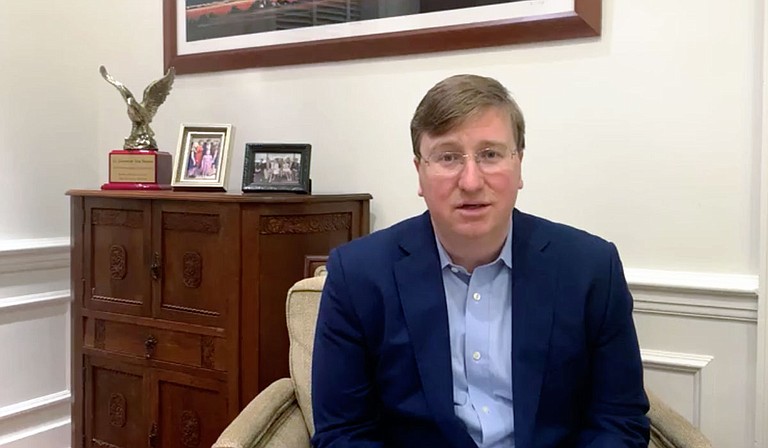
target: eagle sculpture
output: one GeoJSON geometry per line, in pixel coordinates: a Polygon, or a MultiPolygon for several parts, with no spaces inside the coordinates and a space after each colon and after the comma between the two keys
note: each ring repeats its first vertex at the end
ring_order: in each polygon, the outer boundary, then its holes
{"type": "Polygon", "coordinates": [[[118,90],[126,102],[128,115],[132,122],[132,128],[130,136],[125,139],[124,150],[157,150],[157,144],[154,138],[154,132],[149,126],[159,107],[166,99],[172,87],[175,76],[175,67],[170,67],[164,76],[148,85],[144,91],[142,101],[139,102],[125,85],[115,79],[109,74],[104,66],[100,66],[100,72],[103,78],[118,90]]]}

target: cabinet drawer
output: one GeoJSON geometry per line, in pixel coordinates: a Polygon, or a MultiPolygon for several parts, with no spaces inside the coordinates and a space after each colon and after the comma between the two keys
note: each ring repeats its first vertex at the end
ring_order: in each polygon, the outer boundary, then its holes
{"type": "Polygon", "coordinates": [[[134,357],[180,364],[189,366],[221,371],[226,371],[227,348],[225,339],[206,335],[161,329],[95,318],[88,318],[86,322],[84,347],[86,347],[134,357]]]}

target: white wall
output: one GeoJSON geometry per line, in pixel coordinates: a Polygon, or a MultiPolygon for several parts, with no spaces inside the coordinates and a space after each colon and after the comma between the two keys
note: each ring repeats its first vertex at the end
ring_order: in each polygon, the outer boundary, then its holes
{"type": "Polygon", "coordinates": [[[68,199],[63,195],[69,188],[94,186],[98,178],[98,168],[93,157],[97,134],[97,112],[96,91],[93,86],[98,78],[95,55],[88,50],[95,38],[89,33],[94,29],[89,24],[94,18],[86,7],[82,12],[69,2],[7,2],[0,17],[0,150],[3,174],[0,178],[2,212],[0,220],[0,240],[23,238],[59,237],[69,234],[68,199]]]}
{"type": "Polygon", "coordinates": [[[87,8],[80,11],[70,2],[4,2],[0,22],[0,157],[3,173],[0,177],[0,353],[0,447],[69,447],[70,420],[69,329],[69,202],[64,192],[70,188],[94,186],[99,178],[95,150],[98,116],[97,90],[93,87],[98,77],[95,65],[98,58],[91,50],[94,17],[87,8]]]}
{"type": "MultiPolygon", "coordinates": [[[[228,190],[239,192],[245,142],[308,142],[313,145],[312,176],[315,193],[372,192],[372,223],[377,230],[422,210],[410,157],[408,123],[418,100],[433,83],[456,72],[470,72],[497,77],[510,88],[525,112],[529,130],[523,172],[526,183],[519,205],[522,209],[582,227],[617,242],[631,281],[642,283],[643,274],[660,280],[693,277],[730,280],[745,275],[754,283],[758,274],[762,52],[762,14],[760,1],[726,2],[711,0],[605,0],[602,38],[441,54],[179,76],[171,94],[155,118],[154,127],[161,148],[174,153],[180,123],[232,123],[235,127],[228,190]]],[[[0,152],[14,162],[10,176],[0,177],[4,209],[24,212],[0,215],[0,240],[68,235],[64,189],[75,187],[96,187],[107,179],[107,152],[120,146],[130,127],[123,103],[117,92],[97,75],[100,63],[137,94],[162,74],[162,2],[79,0],[77,10],[68,2],[46,2],[46,9],[18,1],[0,20],[0,140],[14,144],[0,146],[0,152]]],[[[752,446],[754,378],[757,317],[735,320],[685,315],[686,305],[712,313],[757,313],[755,294],[719,295],[713,307],[706,306],[718,284],[693,287],[704,295],[667,288],[655,299],[668,314],[652,310],[637,313],[642,347],[653,356],[664,353],[713,357],[703,370],[702,377],[713,385],[701,401],[700,422],[707,435],[736,447],[752,446]],[[711,419],[714,411],[733,418],[711,419]]],[[[662,391],[683,414],[693,407],[688,389],[667,388],[662,391]]],[[[685,385],[675,371],[649,367],[649,382],[685,385]]]]}

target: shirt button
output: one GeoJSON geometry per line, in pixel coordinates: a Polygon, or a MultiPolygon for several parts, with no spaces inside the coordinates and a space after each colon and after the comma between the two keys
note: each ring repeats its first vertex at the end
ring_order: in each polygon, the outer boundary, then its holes
{"type": "Polygon", "coordinates": [[[459,272],[458,268],[454,267],[452,267],[451,270],[453,273],[457,273],[459,272]]]}
{"type": "Polygon", "coordinates": [[[475,301],[479,301],[481,299],[481,295],[478,293],[474,293],[473,296],[473,298],[475,301]]]}
{"type": "Polygon", "coordinates": [[[476,361],[480,360],[481,356],[480,352],[475,351],[472,355],[472,358],[476,361]]]}
{"type": "Polygon", "coordinates": [[[484,406],[483,405],[482,410],[485,414],[489,414],[490,410],[488,406],[484,406]]]}

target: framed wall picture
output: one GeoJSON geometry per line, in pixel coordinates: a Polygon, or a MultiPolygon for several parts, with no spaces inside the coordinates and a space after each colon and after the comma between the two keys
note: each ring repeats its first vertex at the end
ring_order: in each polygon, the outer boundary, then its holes
{"type": "Polygon", "coordinates": [[[225,190],[225,186],[232,133],[232,126],[228,124],[182,124],[181,126],[176,155],[172,185],[176,189],[210,189],[220,191],[225,190]]]}
{"type": "Polygon", "coordinates": [[[600,36],[603,0],[282,0],[163,0],[164,62],[166,67],[174,66],[178,74],[394,56],[600,36]]]}
{"type": "Polygon", "coordinates": [[[311,182],[309,177],[311,148],[311,144],[286,144],[282,143],[268,144],[248,143],[246,147],[242,187],[242,192],[289,192],[311,194],[311,182]]]}

